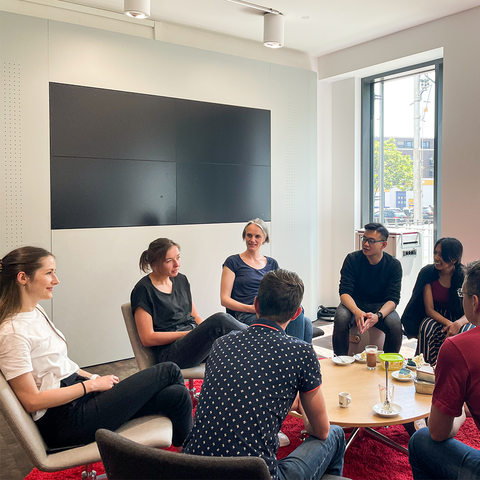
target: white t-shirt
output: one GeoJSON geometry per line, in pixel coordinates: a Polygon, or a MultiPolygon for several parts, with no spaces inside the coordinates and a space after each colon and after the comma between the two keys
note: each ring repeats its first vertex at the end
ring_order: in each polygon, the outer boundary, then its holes
{"type": "MultiPolygon", "coordinates": [[[[10,319],[5,320],[0,326],[0,368],[7,381],[26,373],[31,372],[39,390],[44,391],[60,387],[60,381],[79,371],[79,366],[69,359],[67,355],[67,346],[63,334],[43,315],[44,311],[38,304],[34,311],[30,312],[19,313],[10,319]]],[[[44,415],[46,408],[32,413],[32,417],[36,421],[44,415]]]]}

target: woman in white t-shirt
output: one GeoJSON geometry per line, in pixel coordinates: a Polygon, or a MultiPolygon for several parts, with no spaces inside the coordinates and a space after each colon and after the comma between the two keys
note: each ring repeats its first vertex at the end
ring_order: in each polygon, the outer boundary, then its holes
{"type": "Polygon", "coordinates": [[[120,382],[116,375],[93,375],[79,368],[67,355],[67,343],[63,335],[52,323],[38,302],[52,298],[53,287],[59,283],[54,256],[44,249],[35,247],[22,247],[11,252],[0,260],[0,369],[24,407],[31,414],[48,446],[56,448],[85,444],[94,441],[96,430],[100,428],[115,430],[131,419],[151,414],[162,414],[170,418],[173,424],[173,445],[180,448],[192,425],[191,401],[179,367],[172,363],[163,363],[142,371],[120,382]]]}

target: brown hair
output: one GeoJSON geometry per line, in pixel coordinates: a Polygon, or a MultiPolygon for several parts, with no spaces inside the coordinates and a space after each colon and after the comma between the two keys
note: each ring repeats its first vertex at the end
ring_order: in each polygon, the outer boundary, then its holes
{"type": "Polygon", "coordinates": [[[268,272],[261,280],[257,296],[260,316],[282,324],[291,319],[301,304],[304,293],[304,285],[298,274],[282,269],[278,269],[268,272]]]}
{"type": "Polygon", "coordinates": [[[158,238],[150,243],[148,249],[143,252],[140,257],[139,266],[142,271],[146,273],[151,270],[157,265],[165,260],[166,255],[169,249],[175,246],[180,250],[180,246],[172,240],[165,238],[158,238]]]}
{"type": "Polygon", "coordinates": [[[21,299],[20,286],[17,280],[17,276],[20,272],[24,272],[28,277],[33,278],[37,270],[42,267],[42,259],[49,256],[53,256],[49,251],[38,247],[27,246],[16,249],[9,253],[2,259],[0,259],[0,324],[6,319],[21,311],[21,299]]]}

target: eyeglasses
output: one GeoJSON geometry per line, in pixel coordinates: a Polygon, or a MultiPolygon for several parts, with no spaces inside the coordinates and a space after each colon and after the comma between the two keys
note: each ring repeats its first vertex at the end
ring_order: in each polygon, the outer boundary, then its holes
{"type": "Polygon", "coordinates": [[[475,295],[467,292],[463,292],[462,288],[458,288],[460,289],[457,289],[457,293],[459,298],[464,298],[465,296],[466,295],[471,296],[475,295]]]}
{"type": "Polygon", "coordinates": [[[372,238],[367,238],[369,237],[362,236],[361,239],[362,243],[367,243],[372,246],[373,245],[376,243],[382,242],[386,241],[382,239],[380,240],[376,240],[372,238]]]}

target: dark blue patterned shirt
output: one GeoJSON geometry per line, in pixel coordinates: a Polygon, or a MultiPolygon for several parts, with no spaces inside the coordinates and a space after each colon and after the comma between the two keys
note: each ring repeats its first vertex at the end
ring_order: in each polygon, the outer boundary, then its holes
{"type": "Polygon", "coordinates": [[[278,432],[298,392],[309,392],[319,387],[321,383],[320,365],[312,345],[295,338],[288,337],[279,325],[272,321],[260,319],[245,331],[239,333],[226,335],[216,340],[206,366],[206,374],[195,416],[194,425],[184,444],[184,452],[189,454],[219,456],[260,456],[266,461],[273,479],[277,479],[277,468],[278,432]]]}

